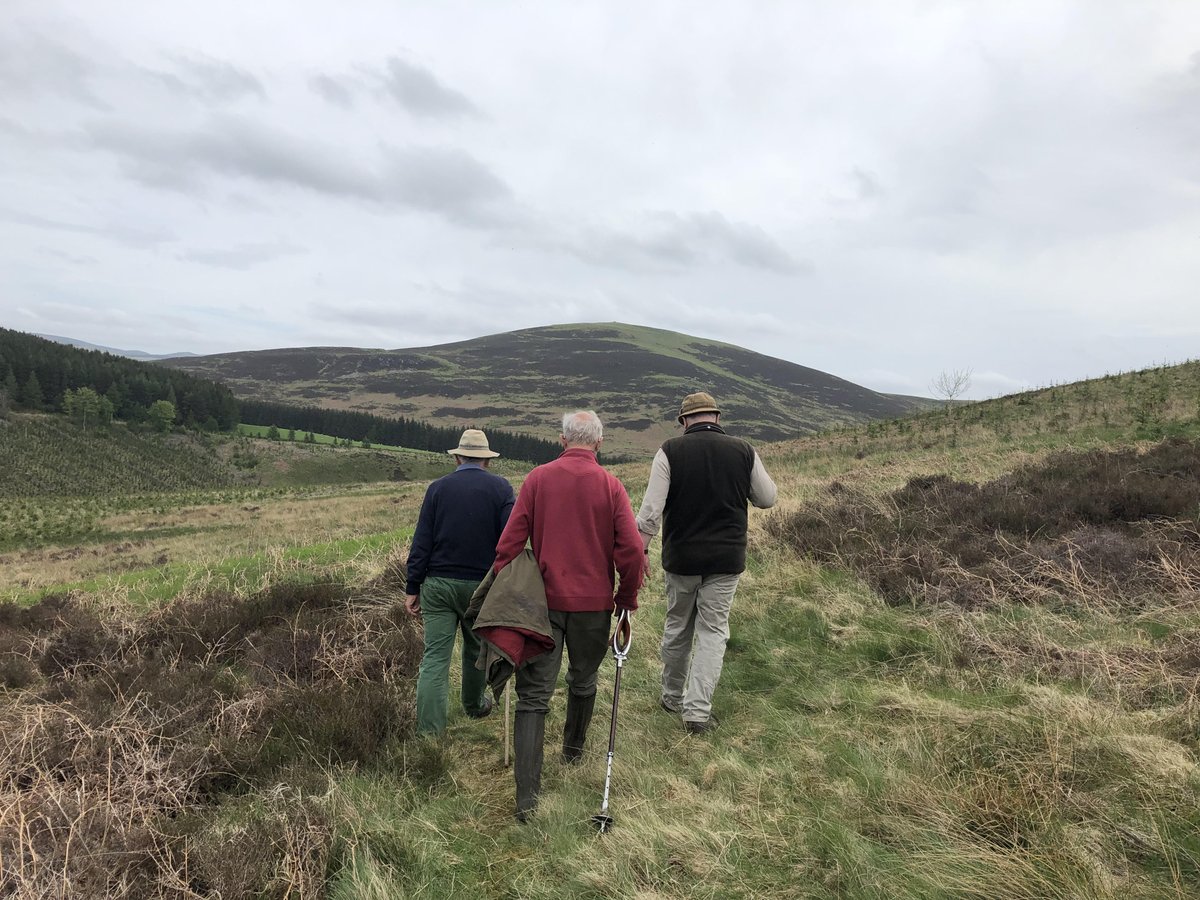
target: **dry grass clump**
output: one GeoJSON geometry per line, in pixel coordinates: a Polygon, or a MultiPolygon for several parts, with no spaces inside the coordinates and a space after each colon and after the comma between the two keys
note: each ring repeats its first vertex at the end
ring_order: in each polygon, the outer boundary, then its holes
{"type": "Polygon", "coordinates": [[[261,799],[260,792],[286,772],[288,782],[321,782],[325,767],[366,763],[413,722],[412,684],[422,642],[410,619],[395,604],[367,603],[337,584],[278,584],[246,598],[222,592],[173,602],[140,619],[61,595],[24,609],[0,603],[0,678],[6,690],[0,692],[0,894],[40,897],[318,896],[332,850],[332,827],[304,797],[261,799]],[[241,795],[259,802],[231,823],[223,811],[241,795]]]}
{"type": "Polygon", "coordinates": [[[1182,627],[1161,641],[1116,641],[1067,643],[1036,627],[1019,629],[981,628],[978,623],[964,618],[956,623],[957,661],[962,667],[988,669],[1010,677],[1024,676],[1039,682],[1072,684],[1085,688],[1089,696],[1106,699],[1125,709],[1144,710],[1181,705],[1183,710],[1192,709],[1189,726],[1169,729],[1173,737],[1193,746],[1200,746],[1200,730],[1196,722],[1197,695],[1200,688],[1200,629],[1182,627]]]}
{"type": "Polygon", "coordinates": [[[1195,522],[1200,503],[1200,443],[1177,439],[1161,443],[1144,454],[1132,449],[1111,452],[1061,453],[980,486],[941,475],[918,477],[883,498],[876,498],[833,481],[824,500],[768,521],[769,532],[804,554],[856,571],[890,604],[934,603],[969,608],[993,606],[1003,601],[1089,609],[1132,608],[1169,597],[1175,602],[1195,603],[1200,596],[1200,535],[1195,522]]]}

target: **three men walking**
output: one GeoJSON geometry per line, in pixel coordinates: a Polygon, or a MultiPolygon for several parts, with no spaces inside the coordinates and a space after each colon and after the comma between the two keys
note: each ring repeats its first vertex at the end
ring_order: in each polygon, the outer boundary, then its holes
{"type": "Polygon", "coordinates": [[[492,452],[482,431],[469,428],[451,454],[459,461],[456,471],[432,483],[425,496],[409,556],[407,606],[425,619],[425,649],[417,684],[417,733],[438,733],[446,727],[450,660],[456,632],[462,632],[462,703],[467,714],[479,719],[491,711],[483,672],[475,667],[480,645],[464,618],[473,591],[491,567],[497,573],[519,556],[529,542],[543,582],[554,649],[526,661],[516,672],[515,766],[516,816],[523,823],[536,807],[541,784],[545,722],[565,650],[568,658],[566,719],[561,752],[568,763],[580,760],[594,709],[598,669],[607,652],[610,622],[615,609],[636,610],[650,542],[661,530],[667,606],[662,645],[661,706],[681,716],[686,732],[701,735],[716,727],[711,705],[723,664],[733,597],[746,560],[747,503],[763,509],[775,504],[777,490],[756,451],[746,441],[727,435],[719,423],[721,412],[711,395],[701,392],[683,398],[678,417],[684,434],[666,441],[654,457],[644,499],[636,520],[625,487],[596,461],[604,430],[594,411],[580,411],[563,416],[561,456],[530,471],[515,502],[509,482],[486,471],[492,452]]]}

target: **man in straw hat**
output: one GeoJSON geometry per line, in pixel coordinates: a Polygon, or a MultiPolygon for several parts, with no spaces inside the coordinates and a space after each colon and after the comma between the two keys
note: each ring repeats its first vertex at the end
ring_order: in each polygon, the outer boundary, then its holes
{"type": "Polygon", "coordinates": [[[666,440],[655,456],[637,523],[645,549],[661,528],[664,534],[662,556],[668,605],[661,648],[663,671],[660,704],[666,711],[680,714],[688,734],[703,734],[716,727],[711,704],[720,674],[729,633],[729,617],[737,584],[745,565],[747,537],[747,501],[760,509],[773,506],[778,492],[755,450],[746,441],[727,435],[718,422],[721,412],[711,394],[699,391],[683,398],[677,421],[684,427],[683,435],[666,440]]]}
{"type": "Polygon", "coordinates": [[[514,491],[507,480],[486,471],[491,459],[500,455],[490,449],[486,435],[479,429],[465,429],[456,448],[447,451],[457,462],[455,471],[432,482],[426,491],[408,558],[405,606],[412,615],[421,615],[424,621],[424,649],[416,689],[417,733],[438,734],[445,729],[448,716],[449,670],[457,631],[462,633],[462,678],[461,699],[465,712],[474,719],[489,715],[493,703],[485,692],[485,674],[475,667],[480,645],[465,617],[472,594],[493,563],[497,541],[507,522],[514,503],[514,491]]]}
{"type": "Polygon", "coordinates": [[[521,554],[528,539],[543,577],[554,650],[533,658],[516,671],[517,708],[514,730],[515,758],[516,818],[523,823],[537,806],[542,771],[545,721],[562,662],[564,646],[568,657],[566,717],[561,755],[568,764],[580,762],[595,702],[598,669],[607,652],[610,620],[616,607],[635,611],[643,574],[643,551],[627,492],[621,482],[598,463],[597,452],[603,439],[602,423],[592,410],[565,414],[560,439],[564,449],[558,459],[534,468],[524,482],[511,518],[498,543],[494,568],[498,573],[521,554]]]}

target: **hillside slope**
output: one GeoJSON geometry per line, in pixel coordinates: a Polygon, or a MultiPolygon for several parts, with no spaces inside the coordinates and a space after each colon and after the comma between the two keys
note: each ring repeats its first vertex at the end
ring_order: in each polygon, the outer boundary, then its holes
{"type": "Polygon", "coordinates": [[[171,360],[168,365],[225,382],[240,397],[412,416],[441,425],[479,425],[529,431],[556,431],[561,412],[578,407],[595,408],[606,422],[609,446],[616,451],[645,451],[673,433],[675,409],[683,394],[706,389],[716,396],[737,433],[763,441],[791,438],[833,426],[902,415],[913,407],[912,400],[884,395],[819,371],[723,343],[657,329],[615,323],[565,325],[514,331],[446,345],[389,351],[346,348],[302,348],[236,353],[171,360]]]}
{"type": "MultiPolygon", "coordinates": [[[[106,430],[81,427],[65,416],[46,414],[16,414],[0,423],[0,502],[7,498],[106,497],[242,487],[286,487],[419,480],[437,477],[452,468],[452,461],[443,454],[414,450],[369,449],[216,435],[178,434],[163,435],[131,429],[119,423],[106,430]]],[[[518,462],[505,460],[501,471],[518,473],[526,468],[518,462]]]]}

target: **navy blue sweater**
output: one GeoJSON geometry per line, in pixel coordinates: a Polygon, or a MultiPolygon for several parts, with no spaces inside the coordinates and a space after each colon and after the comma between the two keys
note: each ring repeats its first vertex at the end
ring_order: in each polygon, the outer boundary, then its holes
{"type": "Polygon", "coordinates": [[[494,561],[497,541],[508,519],[514,503],[514,490],[507,480],[472,464],[463,464],[454,472],[430,483],[424,498],[408,559],[406,593],[416,595],[427,576],[482,581],[494,561]]]}

